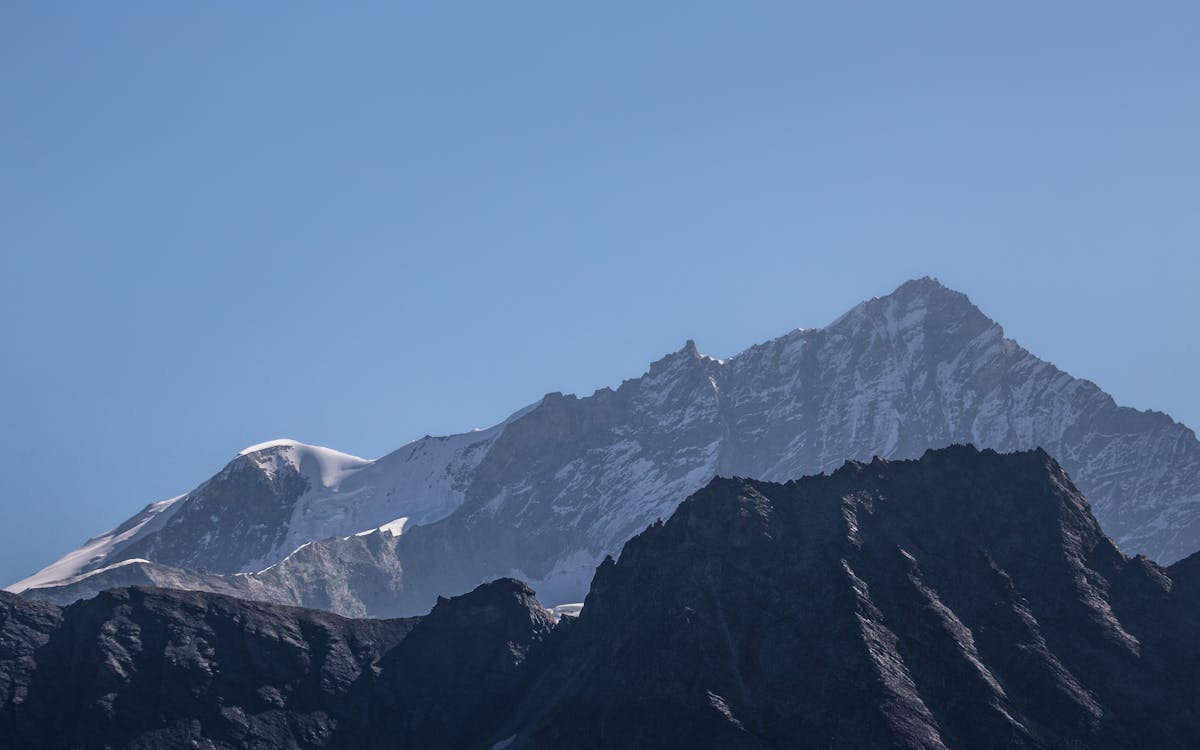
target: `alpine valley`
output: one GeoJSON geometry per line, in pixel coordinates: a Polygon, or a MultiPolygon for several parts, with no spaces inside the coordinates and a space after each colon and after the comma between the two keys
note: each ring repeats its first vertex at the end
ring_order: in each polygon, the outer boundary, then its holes
{"type": "MultiPolygon", "coordinates": [[[[179,497],[155,503],[7,590],[62,606],[114,587],[146,585],[216,593],[265,602],[328,610],[344,616],[405,617],[425,613],[443,596],[460,595],[498,577],[522,578],[549,604],[582,601],[598,563],[719,475],[782,481],[833,470],[846,460],[903,459],[959,442],[1006,452],[1042,448],[1056,459],[1089,501],[1102,530],[1123,550],[1167,566],[1200,548],[1200,443],[1193,432],[1164,414],[1120,407],[1094,383],[1072,377],[1022,348],[963,295],[927,278],[906,282],[889,295],[863,302],[824,328],[799,329],[722,361],[702,355],[692,343],[652,364],[644,375],[582,398],[553,392],[488,430],[418,440],[374,461],[284,439],[248,448],[208,481],[179,497]]],[[[1012,731],[1024,721],[1004,705],[1002,684],[983,676],[980,697],[1012,731]]],[[[34,610],[50,620],[118,604],[110,597],[60,613],[52,608],[34,610]]],[[[1138,638],[1115,627],[1105,631],[1124,653],[1136,654],[1138,638]]],[[[724,702],[751,698],[750,687],[736,684],[737,692],[712,697],[713,712],[724,702]]],[[[1152,563],[1120,563],[1153,581],[1165,580],[1152,563]]],[[[903,721],[936,723],[937,716],[913,709],[903,721]]],[[[161,595],[121,594],[139,607],[161,595]]],[[[968,649],[960,667],[978,672],[968,649]]],[[[1007,586],[999,568],[988,585],[1007,586]]],[[[1080,717],[1097,709],[1083,700],[1080,717]]],[[[1046,670],[1065,668],[1049,659],[1046,670]]]]}

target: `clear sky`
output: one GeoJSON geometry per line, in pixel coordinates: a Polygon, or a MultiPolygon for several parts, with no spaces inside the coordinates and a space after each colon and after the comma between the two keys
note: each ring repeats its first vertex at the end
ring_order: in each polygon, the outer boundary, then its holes
{"type": "Polygon", "coordinates": [[[151,502],[191,489],[247,445],[283,435],[374,458],[413,438],[491,424],[550,390],[585,393],[640,374],[648,362],[694,338],[702,351],[720,357],[794,328],[823,325],[857,302],[927,273],[966,293],[1034,353],[1099,384],[1127,405],[1164,410],[1193,427],[1200,425],[1196,323],[1200,318],[1200,7],[1194,3],[905,3],[12,3],[0,7],[0,585],[16,580],[151,502]]]}

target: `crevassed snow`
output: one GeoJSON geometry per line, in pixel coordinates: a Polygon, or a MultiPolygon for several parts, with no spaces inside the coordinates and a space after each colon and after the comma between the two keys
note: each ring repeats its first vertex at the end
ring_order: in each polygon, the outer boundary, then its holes
{"type": "MultiPolygon", "coordinates": [[[[448,437],[427,437],[409,443],[381,458],[340,474],[336,483],[311,487],[295,504],[283,542],[269,555],[246,564],[246,571],[267,567],[307,541],[386,530],[397,536],[405,528],[440,520],[460,506],[470,476],[506,423],[491,428],[448,437]]],[[[300,473],[310,476],[302,465],[300,473]]]]}
{"type": "Polygon", "coordinates": [[[88,566],[106,558],[130,542],[160,527],[169,517],[171,512],[186,495],[179,496],[148,505],[138,515],[107,533],[88,540],[84,545],[62,557],[35,574],[4,588],[13,593],[19,593],[25,589],[40,586],[74,577],[88,566]]]}
{"type": "MultiPolygon", "coordinates": [[[[405,529],[440,520],[462,505],[466,487],[474,471],[504,428],[536,407],[535,403],[516,411],[502,422],[489,428],[445,437],[425,437],[408,443],[380,458],[340,474],[335,482],[310,489],[295,505],[284,541],[271,556],[250,562],[246,571],[268,566],[307,541],[385,530],[397,536],[405,529]]],[[[354,458],[328,449],[315,449],[346,458],[354,458]]]]}

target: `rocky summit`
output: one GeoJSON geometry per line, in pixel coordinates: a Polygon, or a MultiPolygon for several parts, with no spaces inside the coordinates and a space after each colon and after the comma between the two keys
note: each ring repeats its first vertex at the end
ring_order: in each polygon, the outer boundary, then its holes
{"type": "Polygon", "coordinates": [[[555,621],[524,584],[506,578],[437,604],[425,617],[374,622],[202,593],[123,589],[63,608],[14,596],[0,598],[0,745],[7,747],[232,747],[621,748],[786,748],[803,747],[1012,748],[1190,747],[1200,730],[1200,560],[1196,555],[1165,568],[1144,557],[1127,557],[1103,532],[1084,497],[1058,463],[1042,450],[1006,454],[959,446],[926,452],[919,460],[848,462],[832,473],[781,483],[735,478],[713,480],[599,566],[581,614],[555,621]]]}
{"type": "Polygon", "coordinates": [[[654,525],[599,568],[581,617],[557,639],[555,656],[536,678],[512,727],[515,747],[679,747],[772,748],[809,747],[1186,747],[1200,727],[1196,694],[1200,604],[1195,557],[1165,570],[1143,557],[1127,558],[1102,532],[1081,495],[1058,464],[1042,451],[1005,455],[956,447],[927,453],[920,461],[848,463],[832,474],[781,484],[742,479],[717,479],[682,505],[667,523],[654,525]]]}

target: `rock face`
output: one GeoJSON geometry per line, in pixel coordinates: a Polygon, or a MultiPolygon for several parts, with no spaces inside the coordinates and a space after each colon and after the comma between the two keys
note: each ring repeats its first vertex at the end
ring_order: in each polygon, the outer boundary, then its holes
{"type": "Polygon", "coordinates": [[[0,748],[156,748],[163,747],[256,748],[373,747],[406,748],[455,747],[497,722],[491,712],[514,688],[523,656],[553,625],[524,583],[504,579],[452,600],[441,600],[428,617],[397,620],[350,620],[328,613],[245,601],[215,594],[134,588],[110,591],[63,609],[0,592],[0,748]]]}
{"type": "Polygon", "coordinates": [[[716,479],[601,565],[579,618],[564,616],[557,626],[523,583],[504,579],[438,604],[425,618],[384,621],[358,620],[210,594],[137,589],[108,592],[65,609],[8,595],[0,600],[0,747],[206,747],[595,748],[1028,748],[1191,747],[1200,723],[1200,555],[1165,569],[1143,557],[1127,558],[1104,534],[1066,473],[1041,450],[1009,455],[954,446],[911,461],[849,462],[833,474],[780,484],[744,479],[716,479]]]}
{"type": "Polygon", "coordinates": [[[1143,558],[1127,558],[1103,535],[1086,502],[1059,466],[1043,452],[1002,455],[961,447],[928,453],[918,462],[848,463],[832,475],[783,484],[720,478],[684,503],[666,524],[656,524],[627,544],[618,562],[601,565],[579,620],[551,643],[553,651],[506,731],[517,736],[511,747],[680,747],[773,748],[798,747],[1186,747],[1199,729],[1195,640],[1200,617],[1195,557],[1166,570],[1143,558]]]}
{"type": "Polygon", "coordinates": [[[1200,445],[1193,432],[1163,414],[1120,407],[1093,383],[1071,377],[1020,347],[963,295],[925,278],[904,284],[889,296],[866,301],[823,329],[798,330],[720,362],[699,354],[693,343],[651,365],[646,375],[584,398],[552,394],[491,430],[413,444],[375,462],[335,472],[337,479],[316,481],[300,459],[287,462],[310,487],[294,499],[295,482],[256,480],[253,492],[291,509],[286,522],[246,519],[236,491],[227,502],[204,500],[202,512],[188,513],[199,497],[215,497],[211,482],[136,527],[135,539],[111,544],[100,553],[81,551],[13,589],[60,603],[121,583],[180,580],[198,572],[248,575],[189,585],[356,615],[396,616],[425,612],[439,596],[467,591],[483,580],[509,575],[529,580],[552,603],[581,600],[595,564],[644,526],[670,515],[679,501],[718,475],[781,480],[834,469],[846,458],[908,458],[955,442],[1008,451],[1043,447],[1058,459],[1090,499],[1103,528],[1124,549],[1168,564],[1200,548],[1200,445]],[[145,558],[167,568],[107,567],[129,558],[145,558]],[[402,532],[373,529],[401,516],[409,519],[402,532]],[[326,541],[294,551],[300,544],[325,537],[326,541]]]}
{"type": "MultiPolygon", "coordinates": [[[[246,448],[220,472],[189,493],[151,505],[115,529],[94,538],[41,571],[8,587],[13,593],[50,584],[89,589],[83,579],[96,575],[113,582],[126,577],[125,585],[143,583],[145,578],[182,579],[258,571],[290,556],[311,542],[375,532],[390,536],[399,534],[406,524],[428,523],[446,516],[461,504],[463,492],[475,467],[505,425],[451,437],[425,437],[373,462],[324,448],[282,439],[246,448]],[[120,570],[115,566],[130,561],[153,564],[120,570]]],[[[221,585],[218,590],[240,587],[234,582],[221,585]]]]}

